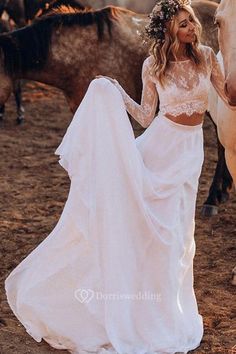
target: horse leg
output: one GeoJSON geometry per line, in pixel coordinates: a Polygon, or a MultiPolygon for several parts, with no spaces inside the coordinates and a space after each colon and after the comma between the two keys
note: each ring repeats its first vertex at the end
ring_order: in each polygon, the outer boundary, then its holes
{"type": "Polygon", "coordinates": [[[228,149],[226,148],[225,152],[226,162],[233,180],[235,187],[236,185],[236,151],[234,150],[228,149]]]}
{"type": "MultiPolygon", "coordinates": [[[[225,163],[224,161],[225,166],[223,175],[222,192],[222,200],[228,200],[229,196],[229,191],[232,187],[233,181],[234,179],[234,184],[236,185],[235,180],[236,182],[236,153],[228,149],[225,149],[225,163]],[[228,166],[230,170],[231,171],[229,172],[228,168],[228,166]],[[231,172],[232,173],[232,177],[230,173],[231,172]],[[227,161],[227,166],[226,164],[227,161]]],[[[235,266],[232,271],[231,284],[235,286],[236,286],[236,266],[235,266]]]]}
{"type": "MultiPolygon", "coordinates": [[[[210,187],[209,192],[207,199],[204,203],[201,211],[201,215],[204,216],[209,217],[217,214],[218,212],[218,206],[222,200],[222,191],[223,173],[226,165],[225,162],[225,153],[224,148],[220,142],[218,138],[218,134],[217,136],[218,158],[217,165],[215,171],[215,172],[212,183],[210,187]]],[[[214,122],[213,123],[217,134],[217,128],[214,122]]]]}
{"type": "Polygon", "coordinates": [[[13,89],[16,103],[17,109],[17,118],[16,120],[19,125],[23,123],[24,121],[24,108],[22,105],[22,97],[21,82],[22,81],[18,80],[14,83],[14,87],[13,89]]]}
{"type": "Polygon", "coordinates": [[[233,179],[228,169],[226,162],[226,151],[225,149],[224,159],[224,163],[222,181],[222,190],[221,201],[222,203],[228,201],[230,194],[230,190],[232,189],[233,185],[233,179]]]}

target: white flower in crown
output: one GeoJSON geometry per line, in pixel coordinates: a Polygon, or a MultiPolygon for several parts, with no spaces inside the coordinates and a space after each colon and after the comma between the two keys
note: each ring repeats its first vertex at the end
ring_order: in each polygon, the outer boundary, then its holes
{"type": "Polygon", "coordinates": [[[161,11],[162,7],[159,3],[158,5],[155,6],[153,10],[155,12],[157,12],[161,11]]]}

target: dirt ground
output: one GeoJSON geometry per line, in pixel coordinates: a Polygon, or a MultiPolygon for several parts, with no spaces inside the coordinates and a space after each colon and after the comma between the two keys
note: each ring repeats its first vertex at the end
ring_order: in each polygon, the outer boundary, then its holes
{"type": "MultiPolygon", "coordinates": [[[[24,104],[26,111],[26,120],[24,126],[17,126],[15,120],[15,109],[12,97],[7,105],[7,117],[4,126],[0,128],[0,143],[1,159],[0,190],[1,196],[0,203],[0,227],[1,239],[0,254],[1,258],[0,281],[0,354],[43,354],[60,353],[43,341],[39,343],[35,342],[25,331],[14,316],[7,303],[4,290],[4,280],[12,269],[22,260],[48,235],[55,225],[62,211],[69,189],[69,180],[65,172],[57,162],[58,158],[54,153],[72,117],[61,92],[42,84],[26,83],[24,94],[24,104]]],[[[235,264],[236,204],[236,196],[232,194],[230,201],[220,207],[219,214],[211,219],[200,217],[200,210],[211,182],[216,160],[216,147],[213,127],[207,118],[205,124],[205,162],[201,178],[197,205],[196,232],[195,236],[197,247],[194,263],[195,277],[195,289],[200,312],[204,319],[204,337],[200,347],[191,353],[199,354],[208,353],[231,354],[236,353],[236,325],[235,288],[230,284],[231,270],[235,264]]],[[[60,351],[61,354],[68,351],[60,351]]]]}

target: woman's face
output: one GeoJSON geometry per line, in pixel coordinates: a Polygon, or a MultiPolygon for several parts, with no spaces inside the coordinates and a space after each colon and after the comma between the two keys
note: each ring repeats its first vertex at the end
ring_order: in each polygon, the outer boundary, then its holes
{"type": "Polygon", "coordinates": [[[177,14],[176,18],[178,27],[177,35],[179,42],[184,44],[191,43],[195,40],[196,36],[196,35],[195,31],[196,27],[194,20],[191,14],[184,10],[182,10],[177,14]]]}

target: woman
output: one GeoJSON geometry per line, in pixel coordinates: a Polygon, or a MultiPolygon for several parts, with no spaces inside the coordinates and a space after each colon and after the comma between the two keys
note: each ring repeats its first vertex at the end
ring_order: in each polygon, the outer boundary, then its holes
{"type": "Polygon", "coordinates": [[[72,353],[164,354],[185,353],[199,346],[203,335],[203,317],[199,314],[193,286],[193,260],[195,252],[194,229],[195,204],[203,157],[202,123],[207,104],[207,97],[211,81],[222,98],[227,102],[224,92],[224,79],[213,51],[208,47],[201,46],[199,42],[201,27],[187,0],[160,0],[153,10],[147,32],[153,43],[150,50],[151,55],[144,61],[142,73],[143,89],[141,105],[133,101],[116,81],[110,78],[101,78],[93,80],[66,133],[56,153],[60,156],[60,163],[67,171],[71,179],[70,192],[62,214],[54,230],[40,245],[13,270],[6,280],[6,289],[8,301],[13,311],[31,336],[37,341],[43,339],[55,348],[66,349],[72,353]],[[148,127],[142,135],[135,140],[126,110],[144,127],[148,127]],[[160,111],[155,118],[159,95],[160,111]]]}

